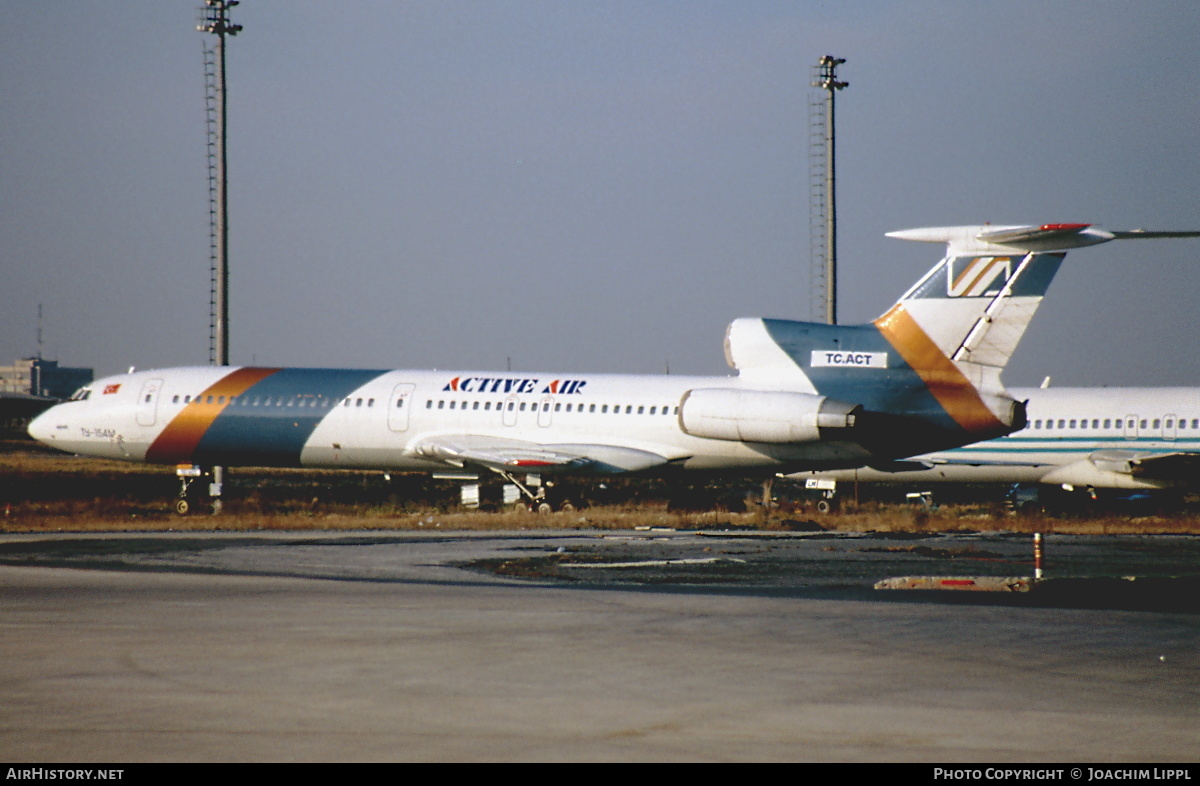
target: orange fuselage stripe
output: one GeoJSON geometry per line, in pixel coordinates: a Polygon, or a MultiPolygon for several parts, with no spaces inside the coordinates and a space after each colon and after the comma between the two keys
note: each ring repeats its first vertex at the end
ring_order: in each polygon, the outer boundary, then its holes
{"type": "Polygon", "coordinates": [[[874,322],[879,331],[921,378],[939,403],[956,423],[968,431],[993,431],[1004,426],[983,402],[974,386],[938,347],[900,303],[874,322]]]}
{"type": "Polygon", "coordinates": [[[205,390],[184,408],[163,430],[148,449],[145,460],[149,462],[170,463],[189,460],[203,435],[228,404],[230,397],[239,396],[254,385],[280,370],[276,368],[241,368],[222,378],[205,390]],[[212,403],[207,403],[211,397],[212,403]]]}

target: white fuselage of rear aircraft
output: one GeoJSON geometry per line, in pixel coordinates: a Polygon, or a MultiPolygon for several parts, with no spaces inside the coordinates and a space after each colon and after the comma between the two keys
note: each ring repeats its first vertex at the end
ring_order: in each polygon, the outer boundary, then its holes
{"type": "Polygon", "coordinates": [[[914,468],[906,471],[866,468],[816,473],[822,478],[845,481],[880,482],[1041,483],[1074,487],[1149,489],[1195,485],[1200,478],[1200,387],[1138,388],[1062,388],[1010,388],[1013,397],[1027,401],[1028,425],[1010,435],[957,448],[913,457],[902,464],[914,468]]]}

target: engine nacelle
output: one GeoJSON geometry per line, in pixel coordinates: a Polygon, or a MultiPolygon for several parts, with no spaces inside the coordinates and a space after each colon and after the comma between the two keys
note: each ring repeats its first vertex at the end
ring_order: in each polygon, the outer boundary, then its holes
{"type": "Polygon", "coordinates": [[[692,436],[724,440],[769,443],[797,443],[812,442],[830,438],[829,429],[848,429],[854,426],[856,413],[861,407],[814,394],[715,388],[690,390],[682,398],[679,410],[679,422],[683,431],[692,436]]]}

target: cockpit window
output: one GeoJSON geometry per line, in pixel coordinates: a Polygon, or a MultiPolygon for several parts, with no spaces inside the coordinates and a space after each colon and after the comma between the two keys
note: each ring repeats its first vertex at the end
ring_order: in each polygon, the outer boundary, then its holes
{"type": "Polygon", "coordinates": [[[92,392],[90,388],[83,387],[74,392],[69,400],[74,401],[80,401],[87,400],[92,392]]]}

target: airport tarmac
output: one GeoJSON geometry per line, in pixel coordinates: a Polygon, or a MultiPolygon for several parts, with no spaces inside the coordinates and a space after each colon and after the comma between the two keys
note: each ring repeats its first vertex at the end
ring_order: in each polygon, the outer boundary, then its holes
{"type": "MultiPolygon", "coordinates": [[[[1200,757],[1200,619],[1193,600],[1180,601],[1165,591],[1127,593],[1082,585],[1047,595],[874,591],[875,579],[911,573],[1029,574],[1029,541],[1008,535],[918,536],[734,533],[610,533],[567,531],[487,533],[5,535],[0,538],[0,598],[3,602],[0,755],[9,761],[62,762],[209,761],[664,761],[1191,762],[1200,757]]],[[[1133,572],[1165,581],[1194,566],[1200,539],[1183,537],[1080,539],[1051,536],[1046,563],[1093,576],[1133,572]]]]}

